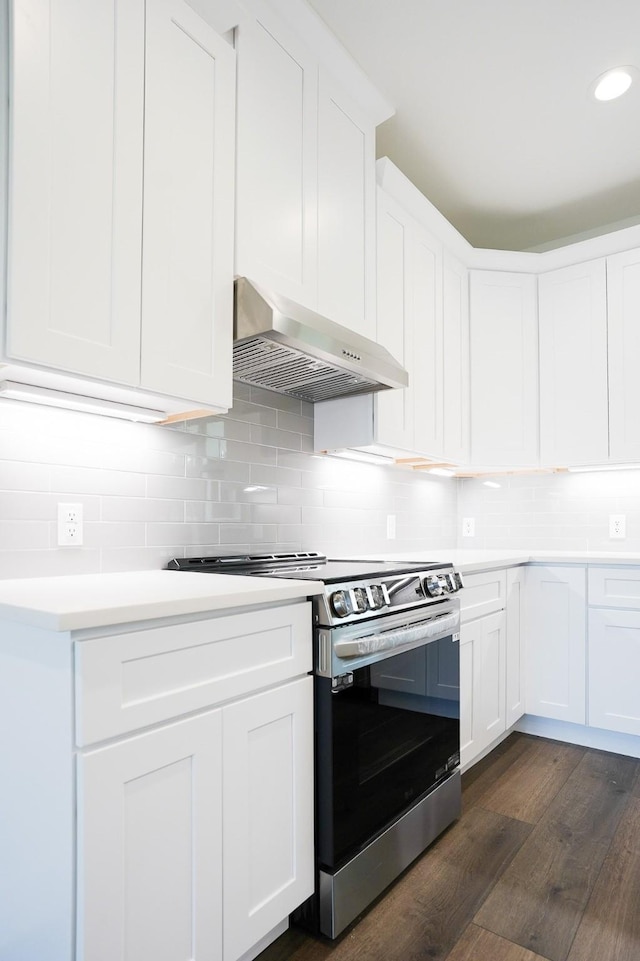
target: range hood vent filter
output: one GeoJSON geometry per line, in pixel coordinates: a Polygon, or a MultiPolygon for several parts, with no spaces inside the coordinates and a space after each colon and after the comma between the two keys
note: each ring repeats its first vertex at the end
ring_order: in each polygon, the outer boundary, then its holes
{"type": "Polygon", "coordinates": [[[233,370],[235,379],[296,397],[313,403],[352,393],[361,393],[378,389],[377,383],[344,371],[340,371],[295,349],[261,337],[256,337],[234,346],[233,370]]]}
{"type": "Polygon", "coordinates": [[[372,393],[379,390],[407,387],[408,373],[384,347],[290,300],[262,289],[245,278],[237,278],[235,284],[233,375],[236,380],[296,397],[313,403],[348,395],[372,393]]]}

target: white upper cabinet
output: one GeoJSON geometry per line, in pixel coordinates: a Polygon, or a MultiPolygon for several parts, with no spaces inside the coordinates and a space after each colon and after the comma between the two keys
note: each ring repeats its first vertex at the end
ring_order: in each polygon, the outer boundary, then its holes
{"type": "Polygon", "coordinates": [[[604,260],[597,260],[545,273],[539,277],[540,397],[540,429],[541,463],[546,466],[584,465],[606,463],[608,459],[607,327],[606,277],[604,260]]]}
{"type": "Polygon", "coordinates": [[[308,7],[297,0],[267,5],[259,0],[243,0],[251,16],[241,21],[235,40],[238,61],[237,104],[236,219],[236,255],[235,272],[323,314],[354,331],[371,337],[375,336],[375,126],[393,113],[308,7]]]}
{"type": "Polygon", "coordinates": [[[409,385],[406,389],[381,392],[376,397],[377,425],[377,441],[387,446],[421,454],[442,456],[443,325],[442,302],[442,245],[408,215],[395,200],[379,189],[378,198],[378,315],[377,338],[409,371],[409,385]]]}
{"type": "Polygon", "coordinates": [[[317,231],[316,208],[317,172],[317,63],[311,52],[285,24],[265,9],[256,20],[241,24],[237,32],[236,49],[238,60],[237,89],[236,236],[236,273],[250,278],[309,307],[315,307],[317,299],[317,231]]]}
{"type": "Polygon", "coordinates": [[[7,356],[133,385],[139,380],[141,219],[143,170],[144,0],[105,0],[89,4],[80,0],[15,0],[12,20],[10,181],[7,356]]]}
{"type": "MultiPolygon", "coordinates": [[[[314,406],[314,442],[317,450],[354,448],[400,460],[425,459],[436,462],[464,463],[468,449],[468,375],[469,353],[468,316],[468,268],[445,248],[437,232],[428,230],[422,222],[420,201],[426,201],[395,166],[385,159],[378,162],[378,177],[388,187],[377,185],[377,318],[375,338],[408,370],[409,387],[379,392],[371,396],[336,399],[314,406]]],[[[444,221],[437,211],[436,228],[444,221]]]]}
{"type": "Polygon", "coordinates": [[[538,366],[537,343],[536,276],[496,271],[472,270],[470,274],[471,412],[471,462],[479,466],[521,466],[536,465],[538,458],[538,366]]]}
{"type": "Polygon", "coordinates": [[[155,0],[147,5],[145,62],[144,235],[142,270],[142,385],[146,388],[228,406],[232,406],[231,351],[233,292],[230,280],[233,273],[233,177],[235,101],[235,53],[228,43],[183,0],[155,0]]]}
{"type": "MultiPolygon", "coordinates": [[[[222,4],[181,0],[49,0],[14,0],[11,45],[11,109],[6,356],[10,360],[193,401],[221,410],[231,404],[231,328],[232,324],[235,53],[216,31],[233,24],[233,17],[221,19],[222,4]]],[[[87,385],[87,393],[99,394],[99,385],[87,385]]]]}
{"type": "Polygon", "coordinates": [[[640,248],[607,257],[608,335],[610,458],[612,462],[638,462],[640,458],[640,378],[638,374],[638,362],[640,355],[640,248]]]}
{"type": "Polygon", "coordinates": [[[318,121],[318,310],[333,320],[365,336],[375,338],[376,202],[375,158],[375,128],[365,114],[326,71],[321,70],[319,80],[318,121]]]}
{"type": "MultiPolygon", "coordinates": [[[[377,341],[391,351],[394,357],[406,366],[413,353],[413,340],[410,251],[411,247],[411,229],[409,219],[400,206],[383,192],[378,190],[377,240],[377,341]]],[[[410,387],[393,391],[385,398],[376,398],[375,409],[379,439],[399,448],[413,450],[414,418],[413,394],[410,387]]]]}
{"type": "Polygon", "coordinates": [[[445,250],[443,261],[443,447],[444,459],[455,464],[465,463],[469,452],[469,273],[465,265],[445,250]]]}

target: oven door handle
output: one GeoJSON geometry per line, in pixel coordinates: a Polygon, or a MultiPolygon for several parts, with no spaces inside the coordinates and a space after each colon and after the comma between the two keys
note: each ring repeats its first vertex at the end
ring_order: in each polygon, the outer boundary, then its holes
{"type": "Polygon", "coordinates": [[[334,652],[340,658],[345,658],[370,655],[375,653],[401,649],[405,647],[414,647],[421,641],[427,643],[458,631],[459,625],[459,612],[456,611],[415,625],[354,638],[336,641],[334,645],[334,652]]]}

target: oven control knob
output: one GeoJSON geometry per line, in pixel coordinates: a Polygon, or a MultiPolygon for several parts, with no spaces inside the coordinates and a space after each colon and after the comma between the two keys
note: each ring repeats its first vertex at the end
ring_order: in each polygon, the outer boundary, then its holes
{"type": "Polygon", "coordinates": [[[340,590],[332,594],[330,600],[333,611],[339,617],[345,617],[352,613],[353,613],[353,606],[348,591],[340,590]]]}
{"type": "Polygon", "coordinates": [[[354,607],[356,613],[362,613],[366,611],[369,605],[367,596],[366,589],[362,587],[358,587],[353,590],[354,607]]]}
{"type": "Polygon", "coordinates": [[[371,609],[376,610],[383,608],[387,603],[382,586],[380,585],[371,585],[369,589],[370,595],[370,605],[371,609]]]}
{"type": "Polygon", "coordinates": [[[423,587],[426,594],[431,597],[436,597],[442,595],[444,592],[444,587],[439,576],[437,575],[428,575],[423,582],[423,587]]]}

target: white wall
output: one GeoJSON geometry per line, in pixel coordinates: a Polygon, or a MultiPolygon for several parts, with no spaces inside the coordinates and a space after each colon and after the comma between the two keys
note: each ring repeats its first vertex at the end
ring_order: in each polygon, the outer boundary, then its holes
{"type": "Polygon", "coordinates": [[[529,549],[619,551],[640,552],[640,471],[627,470],[581,473],[535,474],[488,478],[495,488],[478,479],[459,480],[458,507],[459,517],[474,517],[476,534],[475,538],[462,538],[459,524],[457,546],[463,548],[525,548],[529,549]],[[609,539],[609,514],[626,514],[627,537],[623,540],[609,539]]]}
{"type": "Polygon", "coordinates": [[[54,410],[24,403],[0,401],[0,578],[160,568],[173,556],[205,554],[210,550],[315,549],[332,554],[454,546],[456,534],[456,482],[391,468],[352,463],[311,454],[312,406],[273,393],[237,385],[234,408],[228,415],[170,428],[133,424],[105,417],[54,410]],[[84,547],[56,548],[58,502],[81,502],[84,509],[84,547]],[[386,540],[386,516],[396,514],[397,539],[386,540]]]}

